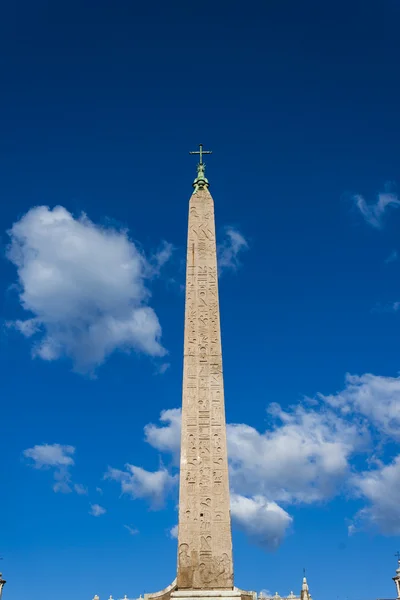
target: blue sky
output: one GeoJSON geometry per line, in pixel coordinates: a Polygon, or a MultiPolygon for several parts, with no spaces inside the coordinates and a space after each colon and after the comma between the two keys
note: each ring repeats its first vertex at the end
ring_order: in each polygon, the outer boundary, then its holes
{"type": "Polygon", "coordinates": [[[5,600],[31,598],[90,600],[95,595],[133,598],[169,585],[176,571],[177,467],[182,366],[185,246],[188,203],[196,160],[187,154],[201,142],[214,151],[206,169],[215,203],[220,263],[220,289],[234,534],[235,585],[248,589],[298,593],[305,566],[313,597],[328,600],[365,600],[394,597],[395,550],[399,549],[400,441],[400,298],[399,195],[400,116],[399,111],[400,8],[397,1],[302,1],[169,3],[87,2],[51,3],[18,1],[4,7],[1,21],[0,176],[2,258],[0,265],[3,328],[0,340],[1,398],[0,554],[6,579],[5,600]]]}

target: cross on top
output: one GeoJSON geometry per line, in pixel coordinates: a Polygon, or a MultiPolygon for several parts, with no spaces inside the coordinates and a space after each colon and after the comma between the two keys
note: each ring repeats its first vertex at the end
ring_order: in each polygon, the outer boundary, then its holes
{"type": "Polygon", "coordinates": [[[189,154],[194,155],[199,155],[199,165],[203,165],[203,154],[212,154],[212,151],[209,151],[203,150],[203,144],[199,144],[199,150],[197,151],[190,151],[189,154]]]}
{"type": "Polygon", "coordinates": [[[400,563],[400,552],[396,552],[398,553],[395,553],[395,557],[397,557],[397,558],[400,563]]]}

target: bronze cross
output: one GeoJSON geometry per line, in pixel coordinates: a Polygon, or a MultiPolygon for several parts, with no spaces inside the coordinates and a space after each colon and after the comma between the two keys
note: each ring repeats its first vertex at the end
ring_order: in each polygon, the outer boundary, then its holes
{"type": "Polygon", "coordinates": [[[212,154],[212,151],[207,151],[203,150],[203,144],[199,144],[199,151],[190,151],[189,154],[194,155],[199,155],[199,164],[202,165],[203,165],[203,154],[212,154]]]}
{"type": "Polygon", "coordinates": [[[395,555],[395,557],[397,557],[400,563],[400,552],[397,552],[395,555]]]}

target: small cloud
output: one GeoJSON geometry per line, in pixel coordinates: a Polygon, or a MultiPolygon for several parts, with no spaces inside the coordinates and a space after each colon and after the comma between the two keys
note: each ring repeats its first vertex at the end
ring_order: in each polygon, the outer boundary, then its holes
{"type": "Polygon", "coordinates": [[[398,198],[397,194],[390,191],[391,184],[386,184],[386,191],[382,193],[379,193],[375,203],[368,204],[362,195],[353,195],[353,201],[356,207],[357,207],[367,223],[373,227],[380,229],[383,224],[383,217],[389,207],[396,208],[400,205],[400,201],[398,198]]]}
{"type": "Polygon", "coordinates": [[[137,535],[139,532],[139,530],[128,525],[124,525],[124,526],[130,534],[131,535],[137,535]]]}
{"type": "Polygon", "coordinates": [[[159,365],[158,365],[155,371],[156,376],[157,375],[161,375],[165,373],[170,367],[171,366],[170,363],[163,363],[159,365]]]}
{"type": "Polygon", "coordinates": [[[66,467],[74,465],[74,461],[72,456],[75,452],[75,448],[71,446],[56,444],[45,444],[41,445],[37,445],[32,448],[25,450],[23,453],[25,457],[32,459],[34,468],[39,468],[53,467],[57,468],[61,466],[66,467]]]}
{"type": "Polygon", "coordinates": [[[239,257],[242,252],[248,249],[248,244],[243,235],[237,230],[231,227],[227,227],[225,230],[225,240],[219,244],[217,250],[219,275],[225,270],[235,271],[240,267],[239,257]]]}
{"type": "Polygon", "coordinates": [[[128,494],[133,498],[149,498],[154,509],[162,508],[167,495],[175,486],[178,479],[177,475],[172,476],[167,469],[162,468],[154,472],[148,471],[140,467],[129,464],[125,464],[125,471],[109,467],[107,472],[104,477],[106,479],[111,479],[120,483],[122,493],[128,494]]]}
{"type": "MultiPolygon", "coordinates": [[[[23,456],[32,461],[30,464],[34,469],[48,469],[53,470],[53,475],[55,482],[52,489],[56,492],[67,493],[71,492],[74,486],[71,481],[70,469],[74,464],[73,456],[75,452],[75,448],[73,446],[57,444],[44,444],[37,445],[24,451],[23,456]]],[[[78,488],[81,487],[77,483],[78,488]]]]}
{"type": "Polygon", "coordinates": [[[178,526],[176,523],[176,525],[172,527],[169,531],[169,534],[171,538],[176,539],[178,538],[178,526]]]}
{"type": "Polygon", "coordinates": [[[103,494],[103,490],[99,487],[96,487],[96,492],[100,494],[101,495],[103,494]]]}
{"type": "Polygon", "coordinates": [[[88,491],[86,487],[81,484],[74,484],[74,491],[79,495],[87,495],[88,493],[88,491]]]}
{"type": "Polygon", "coordinates": [[[400,302],[398,301],[394,301],[396,302],[392,302],[385,304],[377,303],[371,310],[372,313],[390,313],[397,312],[400,308],[400,302]]]}
{"type": "Polygon", "coordinates": [[[178,463],[179,459],[181,435],[181,409],[176,408],[162,411],[159,419],[163,426],[158,426],[152,423],[146,425],[144,429],[146,442],[160,451],[170,453],[174,456],[175,462],[178,463]]]}
{"type": "Polygon", "coordinates": [[[89,514],[96,517],[100,516],[106,513],[106,509],[98,504],[91,504],[89,514]]]}
{"type": "Polygon", "coordinates": [[[350,536],[354,535],[357,531],[357,529],[353,522],[349,524],[351,525],[348,526],[348,535],[350,536]]]}

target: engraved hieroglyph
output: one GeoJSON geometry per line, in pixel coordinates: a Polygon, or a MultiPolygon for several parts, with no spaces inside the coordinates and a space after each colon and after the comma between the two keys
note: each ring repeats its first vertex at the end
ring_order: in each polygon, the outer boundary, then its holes
{"type": "Polygon", "coordinates": [[[177,583],[178,589],[233,589],[232,547],[223,381],[215,233],[213,200],[206,186],[195,190],[190,200],[187,257],[183,387],[178,546],[178,570],[177,583]]]}

